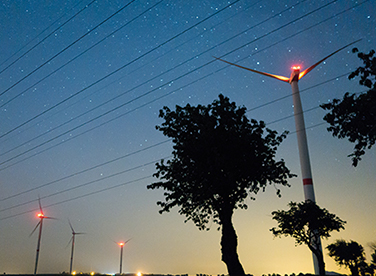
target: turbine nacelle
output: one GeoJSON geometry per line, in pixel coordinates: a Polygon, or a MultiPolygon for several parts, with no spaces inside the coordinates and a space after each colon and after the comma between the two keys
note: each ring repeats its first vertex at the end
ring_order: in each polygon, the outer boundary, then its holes
{"type": "Polygon", "coordinates": [[[294,81],[300,81],[298,80],[302,77],[300,77],[300,66],[294,66],[290,69],[292,69],[291,75],[290,76],[289,83],[292,83],[294,81]]]}
{"type": "Polygon", "coordinates": [[[43,218],[45,217],[43,213],[39,213],[38,212],[37,217],[42,219],[43,218]]]}

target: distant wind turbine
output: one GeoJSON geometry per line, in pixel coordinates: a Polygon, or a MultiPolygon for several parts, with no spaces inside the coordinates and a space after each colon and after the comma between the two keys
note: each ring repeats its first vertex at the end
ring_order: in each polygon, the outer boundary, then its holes
{"type": "Polygon", "coordinates": [[[44,215],[42,208],[40,199],[38,199],[39,207],[40,211],[37,215],[37,216],[40,220],[30,235],[31,236],[39,226],[39,233],[37,246],[36,255],[35,267],[34,272],[34,276],[37,272],[38,263],[39,257],[40,247],[42,230],[43,220],[46,219],[53,219],[52,217],[48,217],[44,215]]]}
{"type": "MultiPolygon", "coordinates": [[[[298,83],[300,79],[311,71],[317,66],[324,61],[338,52],[361,40],[361,38],[337,50],[301,72],[300,71],[300,66],[293,66],[291,75],[289,78],[284,76],[276,75],[255,70],[232,63],[216,57],[216,59],[243,69],[269,77],[285,82],[290,83],[292,90],[292,95],[293,99],[295,123],[296,129],[301,169],[305,199],[316,203],[315,199],[309,154],[306,133],[303,113],[299,90],[298,83]]],[[[319,268],[316,256],[313,253],[314,271],[317,276],[319,273],[319,268]]],[[[320,244],[320,251],[321,249],[321,241],[320,244]]]]}
{"type": "Polygon", "coordinates": [[[120,246],[121,249],[120,254],[120,274],[122,274],[122,265],[123,253],[123,249],[124,245],[130,241],[132,239],[130,239],[125,242],[120,242],[116,243],[120,246]]]}
{"type": "Polygon", "coordinates": [[[86,233],[83,233],[75,232],[72,225],[70,221],[68,220],[72,233],[72,237],[70,241],[72,243],[71,254],[70,263],[70,267],[69,274],[72,274],[73,256],[75,243],[75,236],[77,235],[84,234],[86,233]]]}

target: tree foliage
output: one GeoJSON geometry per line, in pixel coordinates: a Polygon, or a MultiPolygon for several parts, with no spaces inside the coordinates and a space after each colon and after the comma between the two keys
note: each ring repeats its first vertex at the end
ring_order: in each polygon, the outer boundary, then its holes
{"type": "MultiPolygon", "coordinates": [[[[248,208],[245,200],[248,196],[257,194],[260,189],[264,190],[267,184],[279,184],[289,186],[287,179],[293,176],[285,165],[284,160],[274,161],[277,147],[285,137],[286,132],[279,136],[276,131],[265,128],[264,122],[253,120],[249,121],[245,115],[246,108],[236,108],[235,103],[230,103],[228,98],[220,95],[218,100],[207,106],[200,105],[196,107],[188,105],[184,107],[176,106],[176,111],[171,111],[168,107],[164,107],[159,116],[166,121],[156,128],[167,136],[173,138],[173,159],[166,162],[162,161],[156,165],[158,170],[154,175],[164,181],[148,185],[149,189],[161,188],[165,190],[166,201],[156,203],[162,207],[160,213],[167,212],[176,205],[181,208],[179,213],[186,216],[188,220],[192,220],[200,230],[204,230],[211,219],[220,224],[219,215],[225,204],[232,208],[248,208]]],[[[277,189],[277,195],[281,191],[277,189]]]]}
{"type": "Polygon", "coordinates": [[[320,275],[325,275],[325,266],[321,249],[320,238],[329,238],[332,231],[339,231],[344,228],[345,221],[343,221],[335,215],[330,213],[325,209],[320,207],[312,201],[309,200],[301,203],[291,202],[288,205],[290,209],[286,211],[280,210],[272,212],[272,219],[277,220],[278,226],[270,229],[275,237],[290,236],[294,238],[297,245],[307,245],[312,252],[317,258],[319,263],[320,275]]]}
{"type": "MultiPolygon", "coordinates": [[[[320,105],[325,110],[331,111],[325,115],[324,120],[331,124],[327,131],[332,132],[333,136],[340,138],[347,138],[350,142],[355,143],[354,150],[348,157],[352,157],[353,166],[357,166],[366,149],[371,149],[376,141],[376,57],[374,57],[375,51],[371,49],[370,54],[358,53],[358,57],[363,61],[364,66],[358,68],[348,76],[351,79],[360,76],[359,84],[363,86],[367,87],[368,91],[359,95],[355,94],[345,93],[343,99],[335,99],[330,103],[320,105]]],[[[353,53],[358,52],[358,49],[354,48],[353,53]]]]}
{"type": "Polygon", "coordinates": [[[336,242],[329,245],[327,247],[330,257],[334,258],[337,264],[341,266],[345,266],[349,268],[353,276],[359,276],[359,268],[361,264],[365,261],[365,256],[364,249],[361,245],[354,241],[347,242],[341,238],[340,240],[336,240],[336,242]]]}
{"type": "MultiPolygon", "coordinates": [[[[175,112],[166,107],[161,110],[159,116],[165,120],[157,129],[162,131],[164,135],[172,138],[173,146],[173,158],[156,164],[157,171],[154,176],[162,181],[148,185],[148,189],[160,188],[165,190],[165,200],[156,203],[161,207],[160,213],[167,212],[174,207],[179,207],[179,214],[184,215],[187,221],[191,220],[200,230],[207,229],[209,222],[214,221],[222,228],[222,259],[227,265],[230,275],[241,275],[245,272],[230,270],[231,263],[238,262],[236,253],[237,237],[231,221],[233,212],[237,208],[247,208],[246,198],[253,198],[260,190],[264,190],[268,184],[288,186],[288,178],[293,177],[283,160],[275,161],[276,149],[285,137],[286,133],[279,135],[274,131],[267,129],[262,121],[248,120],[245,114],[246,108],[237,106],[226,97],[219,95],[219,99],[206,106],[201,105],[193,106],[188,104],[184,107],[176,106],[175,112]]],[[[278,196],[281,191],[277,190],[278,196]]]]}

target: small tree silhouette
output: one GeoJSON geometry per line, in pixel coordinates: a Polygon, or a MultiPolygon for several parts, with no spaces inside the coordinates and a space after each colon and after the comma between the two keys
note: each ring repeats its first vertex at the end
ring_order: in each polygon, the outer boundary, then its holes
{"type": "Polygon", "coordinates": [[[269,231],[272,231],[273,235],[277,237],[286,236],[290,236],[294,238],[297,245],[306,244],[312,252],[318,258],[320,276],[325,276],[325,265],[322,253],[320,249],[320,238],[326,238],[330,237],[330,233],[335,230],[339,231],[344,228],[345,221],[343,221],[335,215],[330,213],[325,209],[321,208],[313,202],[309,200],[301,203],[291,202],[287,205],[291,208],[288,211],[280,210],[272,212],[272,218],[278,222],[278,227],[274,227],[269,231]]]}
{"type": "Polygon", "coordinates": [[[334,258],[338,265],[347,267],[350,269],[352,276],[359,276],[359,268],[361,263],[365,261],[365,256],[364,249],[361,245],[354,241],[347,242],[343,239],[339,239],[334,243],[331,244],[326,247],[328,249],[330,257],[334,258]]]}
{"type": "MultiPolygon", "coordinates": [[[[350,142],[355,144],[353,153],[348,156],[352,158],[352,166],[357,166],[366,149],[370,149],[376,142],[376,114],[375,110],[376,102],[376,57],[374,57],[375,51],[371,50],[368,54],[358,53],[358,57],[363,61],[364,66],[358,68],[349,75],[349,79],[355,78],[356,76],[360,76],[359,84],[369,88],[367,92],[360,95],[345,93],[343,99],[335,99],[331,102],[326,104],[322,104],[321,108],[331,111],[323,117],[330,125],[327,130],[334,136],[338,138],[347,138],[350,142]]],[[[353,50],[354,54],[359,51],[355,47],[353,50]]]]}

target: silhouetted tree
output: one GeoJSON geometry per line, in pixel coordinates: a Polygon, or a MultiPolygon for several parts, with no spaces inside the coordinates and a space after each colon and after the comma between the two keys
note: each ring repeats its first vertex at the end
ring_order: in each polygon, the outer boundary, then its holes
{"type": "Polygon", "coordinates": [[[330,213],[325,209],[321,208],[309,199],[308,201],[299,203],[291,202],[287,205],[291,208],[288,211],[280,210],[272,212],[272,218],[278,222],[278,226],[270,229],[275,237],[290,236],[294,238],[297,245],[306,244],[312,252],[317,258],[319,265],[319,272],[321,276],[325,276],[325,265],[322,252],[320,249],[320,238],[326,238],[330,237],[330,233],[335,230],[336,232],[344,228],[345,221],[343,221],[335,215],[330,213]]]}
{"type": "Polygon", "coordinates": [[[371,249],[373,252],[371,254],[371,261],[369,267],[371,270],[372,268],[372,276],[373,274],[373,273],[376,269],[376,242],[372,242],[368,244],[371,249]]]}
{"type": "MultiPolygon", "coordinates": [[[[357,166],[366,149],[370,149],[376,142],[376,57],[372,57],[376,52],[372,49],[369,54],[358,53],[358,57],[363,60],[364,66],[358,68],[349,75],[349,80],[360,75],[360,84],[370,89],[366,92],[359,95],[346,93],[342,100],[335,99],[330,103],[320,105],[324,110],[331,110],[323,119],[330,124],[327,131],[332,132],[333,136],[340,138],[347,138],[350,142],[355,143],[354,152],[348,156],[352,158],[353,166],[357,166]]],[[[358,52],[358,49],[354,48],[353,53],[358,52]]]]}
{"type": "Polygon", "coordinates": [[[361,263],[365,261],[365,256],[364,249],[361,245],[354,241],[347,242],[341,238],[340,240],[336,240],[336,242],[331,244],[326,247],[329,252],[329,256],[334,258],[338,265],[342,266],[343,265],[349,268],[351,272],[352,276],[359,276],[359,267],[361,263]]]}
{"type": "MultiPolygon", "coordinates": [[[[164,106],[158,115],[166,121],[156,128],[172,139],[173,143],[173,157],[165,163],[163,160],[156,164],[157,171],[154,176],[163,181],[148,185],[149,189],[161,188],[165,190],[165,201],[156,202],[161,208],[160,213],[167,212],[175,206],[180,207],[179,214],[186,216],[186,221],[192,220],[200,230],[207,229],[207,224],[212,220],[219,225],[222,231],[221,246],[222,260],[227,266],[229,275],[243,276],[244,271],[237,254],[237,236],[232,221],[232,216],[235,209],[239,208],[243,209],[248,208],[245,199],[254,195],[269,184],[279,184],[288,186],[287,179],[294,176],[285,165],[284,161],[275,161],[277,147],[285,137],[285,133],[279,136],[276,131],[268,130],[262,121],[258,122],[254,120],[249,121],[245,115],[246,108],[237,106],[226,97],[219,95],[219,99],[206,106],[201,105],[195,106],[188,105],[184,107],[176,106],[175,112],[164,106]]],[[[277,190],[278,196],[281,191],[277,190]]]]}

